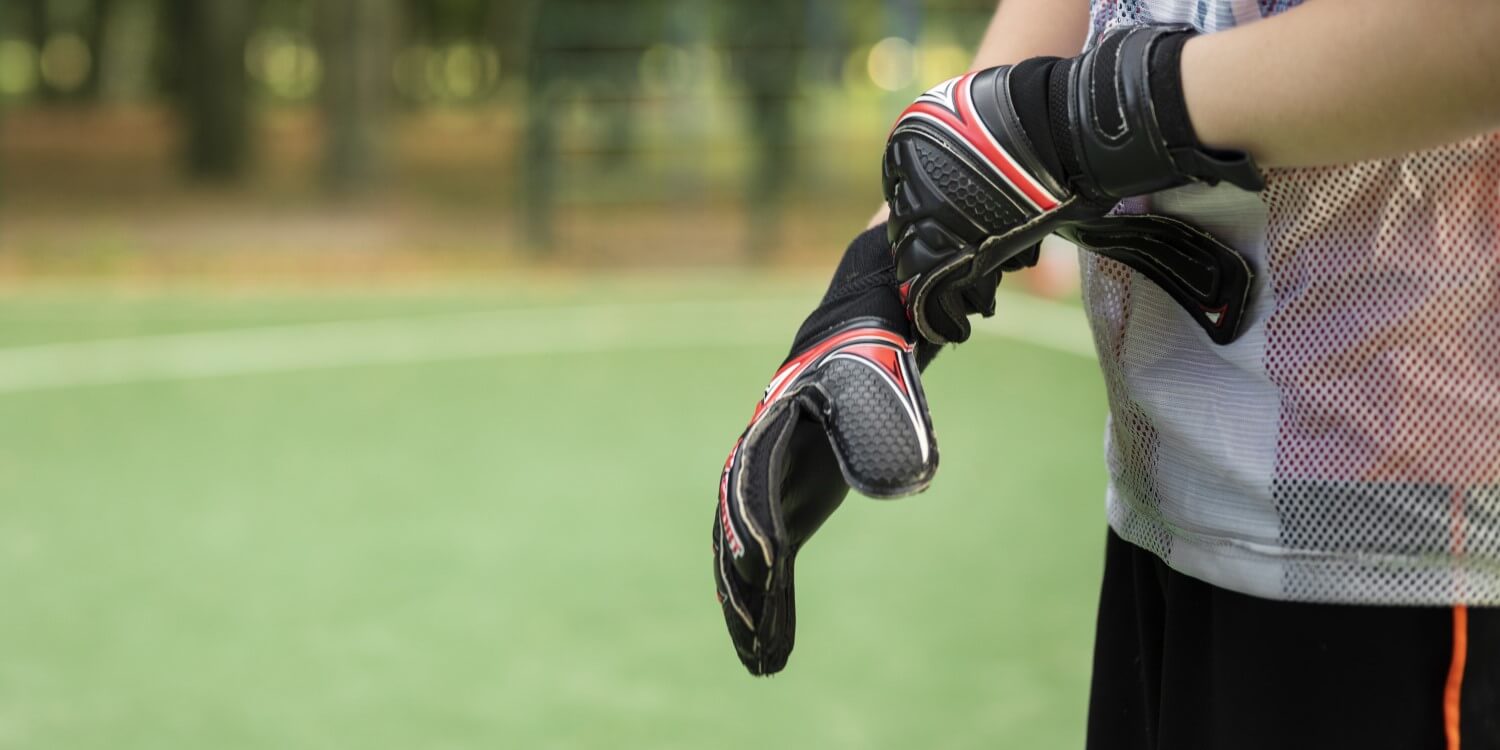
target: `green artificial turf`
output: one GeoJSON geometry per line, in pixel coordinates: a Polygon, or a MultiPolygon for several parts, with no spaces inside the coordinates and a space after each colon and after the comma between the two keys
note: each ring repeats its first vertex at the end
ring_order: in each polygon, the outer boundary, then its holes
{"type": "MultiPolygon", "coordinates": [[[[689,349],[668,344],[600,353],[526,354],[0,393],[0,748],[362,748],[963,748],[1080,746],[1103,530],[1100,441],[1105,405],[1092,361],[999,339],[981,338],[939,358],[926,379],[943,461],[936,483],[924,496],[880,502],[853,497],[799,559],[798,647],[782,676],[752,680],[734,658],[712,590],[709,535],[718,471],[762,387],[784,354],[783,343],[689,349]]],[[[719,285],[637,279],[522,292],[479,287],[415,292],[14,292],[0,306],[0,346],[306,322],[406,316],[617,299],[816,298],[815,284],[719,285]]],[[[758,341],[782,341],[803,311],[789,308],[758,341]]]]}

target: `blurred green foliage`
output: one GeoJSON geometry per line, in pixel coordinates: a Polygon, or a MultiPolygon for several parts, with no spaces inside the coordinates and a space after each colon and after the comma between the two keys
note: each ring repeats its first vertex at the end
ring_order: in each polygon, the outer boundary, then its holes
{"type": "Polygon", "coordinates": [[[775,243],[788,195],[828,193],[817,171],[872,163],[885,120],[925,86],[962,71],[994,0],[468,0],[0,0],[0,119],[18,111],[162,106],[173,114],[177,173],[196,181],[242,185],[272,149],[267,122],[277,112],[306,110],[315,114],[315,159],[322,188],[337,195],[390,185],[396,131],[407,118],[454,112],[516,125],[495,130],[496,148],[509,155],[493,196],[516,213],[523,243],[541,251],[555,246],[560,205],[571,203],[680,203],[703,198],[706,183],[719,184],[745,207],[745,247],[757,258],[775,243]],[[849,155],[829,154],[829,141],[849,143],[849,155]]]}

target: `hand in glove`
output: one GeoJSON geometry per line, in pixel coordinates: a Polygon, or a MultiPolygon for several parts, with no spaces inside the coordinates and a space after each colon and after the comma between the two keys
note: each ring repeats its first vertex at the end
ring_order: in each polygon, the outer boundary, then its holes
{"type": "Polygon", "coordinates": [[[1042,237],[1054,231],[1086,248],[1129,264],[1171,294],[1216,343],[1226,343],[1236,336],[1248,296],[1251,270],[1238,253],[1190,225],[1169,217],[1144,215],[1105,217],[1120,199],[1195,182],[1227,182],[1248,190],[1262,189],[1261,176],[1246,153],[1209,150],[1197,141],[1187,114],[1180,77],[1181,49],[1195,33],[1185,25],[1112,28],[1088,52],[1074,59],[1037,58],[967,74],[930,89],[901,114],[888,141],[883,170],[885,195],[891,210],[889,226],[903,298],[919,335],[936,343],[965,340],[970,330],[965,317],[980,310],[968,302],[974,285],[986,286],[995,270],[1032,252],[1042,237]]]}
{"type": "MultiPolygon", "coordinates": [[[[822,303],[803,324],[790,355],[772,379],[748,426],[730,453],[722,472],[713,529],[714,571],[719,599],[738,655],[751,674],[764,675],[782,670],[793,647],[795,624],[793,579],[795,557],[807,540],[842,502],[850,487],[870,497],[893,498],[923,491],[935,473],[938,456],[918,372],[937,350],[929,344],[914,345],[895,285],[889,245],[883,228],[862,233],[850,246],[822,303]]],[[[992,303],[995,285],[989,284],[990,301],[978,300],[987,309],[992,303]]]]}

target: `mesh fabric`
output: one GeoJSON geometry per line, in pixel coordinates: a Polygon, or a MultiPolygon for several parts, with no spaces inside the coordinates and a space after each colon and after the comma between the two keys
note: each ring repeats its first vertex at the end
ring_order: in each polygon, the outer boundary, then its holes
{"type": "MultiPolygon", "coordinates": [[[[1162,292],[1122,265],[1092,256],[1083,258],[1085,295],[1111,405],[1106,443],[1109,520],[1120,536],[1161,556],[1174,568],[1232,590],[1279,599],[1369,604],[1500,605],[1500,295],[1500,132],[1399,158],[1317,169],[1267,170],[1267,191],[1257,195],[1226,187],[1191,186],[1122,204],[1121,211],[1158,211],[1194,222],[1246,253],[1260,271],[1242,338],[1216,348],[1162,292]]],[[[1208,32],[1284,9],[1284,3],[1226,1],[1216,2],[1095,2],[1095,31],[1118,23],[1189,22],[1208,32]]]]}

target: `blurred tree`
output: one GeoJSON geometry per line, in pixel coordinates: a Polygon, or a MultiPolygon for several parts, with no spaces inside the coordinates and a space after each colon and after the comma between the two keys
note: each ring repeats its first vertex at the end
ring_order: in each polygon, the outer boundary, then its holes
{"type": "Polygon", "coordinates": [[[818,82],[837,86],[842,84],[845,60],[852,44],[852,30],[847,22],[848,9],[843,6],[845,0],[809,0],[807,4],[806,21],[806,47],[803,69],[809,77],[818,82]]]}
{"type": "Polygon", "coordinates": [[[384,116],[387,112],[391,87],[390,73],[397,19],[393,0],[317,0],[317,38],[323,63],[321,98],[325,131],[324,179],[328,187],[336,192],[346,192],[366,182],[374,172],[384,116]]]}
{"type": "Polygon", "coordinates": [[[529,53],[527,47],[528,35],[527,12],[527,0],[492,0],[487,18],[484,25],[487,30],[486,36],[498,46],[502,77],[509,75],[510,71],[524,71],[529,53]]]}
{"type": "Polygon", "coordinates": [[[792,175],[796,160],[791,150],[796,138],[793,109],[804,39],[806,8],[800,0],[730,0],[724,7],[722,36],[729,54],[730,69],[746,97],[747,128],[755,148],[745,190],[750,210],[747,240],[752,257],[764,257],[777,241],[781,210],[780,201],[792,175]]]}
{"type": "Polygon", "coordinates": [[[546,249],[552,242],[552,213],[556,187],[558,129],[565,90],[584,95],[590,121],[600,142],[596,150],[604,167],[618,168],[626,164],[634,136],[634,116],[639,97],[640,58],[648,46],[661,39],[666,1],[621,3],[610,0],[533,0],[529,20],[526,115],[526,139],[522,189],[527,241],[535,249],[546,249]]]}
{"type": "Polygon", "coordinates": [[[564,75],[558,62],[548,49],[553,43],[562,14],[556,11],[557,3],[533,0],[528,19],[527,49],[525,143],[522,162],[522,196],[526,243],[533,251],[549,248],[553,239],[552,217],[557,167],[557,118],[560,94],[556,84],[564,75]]]}
{"type": "Polygon", "coordinates": [[[250,118],[245,50],[255,15],[255,0],[163,0],[169,42],[167,87],[172,93],[184,127],[184,162],[191,177],[210,180],[231,180],[242,176],[248,161],[250,142],[250,118]]]}
{"type": "MultiPolygon", "coordinates": [[[[22,0],[25,8],[26,25],[25,29],[26,37],[38,54],[45,48],[51,34],[51,27],[48,0],[22,0]]],[[[32,94],[33,97],[44,101],[57,97],[57,91],[51,87],[45,79],[41,78],[37,83],[37,87],[32,94]]]]}
{"type": "Polygon", "coordinates": [[[100,0],[104,7],[98,12],[92,81],[88,83],[90,99],[117,102],[140,98],[153,93],[152,68],[161,42],[159,25],[160,3],[156,0],[100,0]]]}
{"type": "Polygon", "coordinates": [[[398,61],[398,85],[406,103],[440,102],[444,104],[471,105],[486,100],[498,89],[502,72],[514,64],[519,70],[522,58],[517,57],[517,51],[522,44],[524,24],[520,19],[526,0],[404,0],[403,61],[398,61]]]}
{"type": "MultiPolygon", "coordinates": [[[[923,24],[923,12],[917,0],[883,0],[885,24],[885,38],[903,39],[913,44],[917,43],[923,24]]],[[[912,96],[904,87],[886,91],[885,98],[886,102],[885,107],[892,119],[910,103],[912,96]]]]}
{"type": "Polygon", "coordinates": [[[83,20],[82,35],[90,55],[91,63],[88,67],[87,75],[78,91],[78,96],[91,100],[97,100],[101,92],[102,72],[105,59],[105,40],[109,25],[116,5],[115,0],[91,0],[88,11],[83,20]]]}
{"type": "Polygon", "coordinates": [[[31,97],[46,102],[61,100],[96,100],[100,92],[101,74],[105,37],[115,4],[114,0],[21,0],[24,35],[40,56],[41,73],[31,97]]]}
{"type": "Polygon", "coordinates": [[[444,41],[459,38],[471,38],[484,33],[485,23],[489,19],[494,0],[405,0],[406,12],[412,21],[412,25],[419,35],[430,41],[437,40],[444,41]]]}

